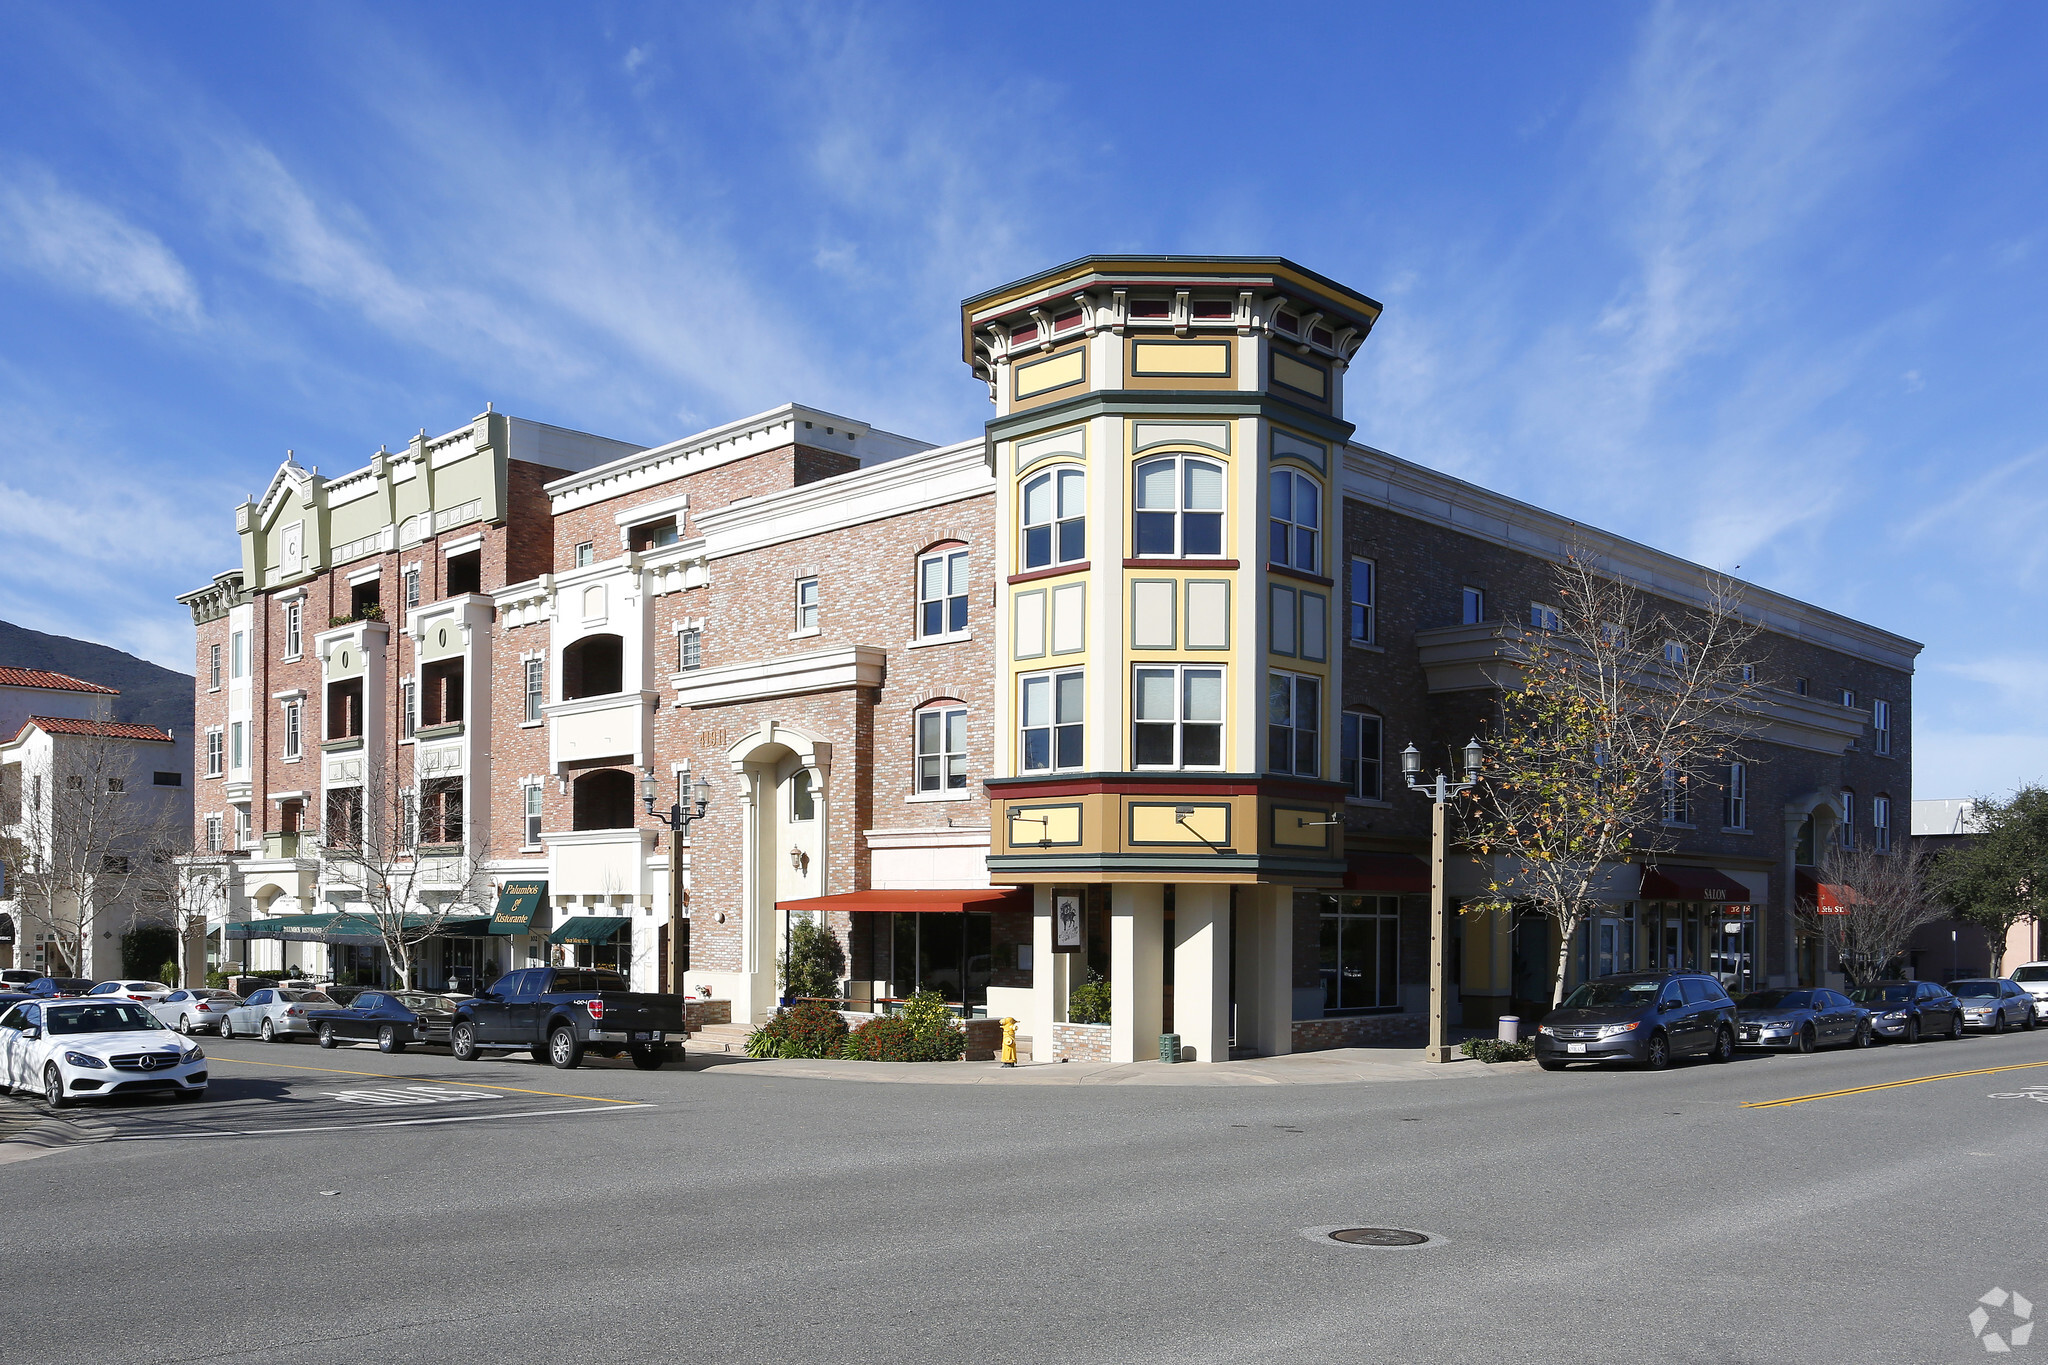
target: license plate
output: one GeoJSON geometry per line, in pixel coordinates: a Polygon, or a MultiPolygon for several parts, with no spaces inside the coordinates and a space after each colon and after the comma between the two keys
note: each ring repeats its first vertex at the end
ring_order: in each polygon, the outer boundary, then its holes
{"type": "Polygon", "coordinates": [[[650,1041],[656,1036],[649,1031],[638,1031],[633,1034],[634,1041],[650,1041]]]}
{"type": "Polygon", "coordinates": [[[1583,1054],[1586,1050],[1586,1044],[1582,1043],[1567,1043],[1566,1047],[1567,1053],[1583,1054]]]}

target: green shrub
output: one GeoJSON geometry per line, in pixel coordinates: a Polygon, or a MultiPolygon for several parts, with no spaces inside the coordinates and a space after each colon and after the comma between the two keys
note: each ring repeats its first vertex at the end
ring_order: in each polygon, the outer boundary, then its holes
{"type": "Polygon", "coordinates": [[[181,985],[181,974],[178,965],[175,961],[165,961],[159,970],[158,977],[163,983],[173,986],[181,985]]]}
{"type": "Polygon", "coordinates": [[[836,997],[840,980],[846,973],[844,953],[836,937],[827,929],[806,919],[799,919],[791,924],[782,967],[782,989],[786,997],[836,997]]]}
{"type": "Polygon", "coordinates": [[[228,988],[228,975],[226,971],[218,969],[212,969],[206,972],[205,984],[208,989],[224,990],[228,988]]]}
{"type": "Polygon", "coordinates": [[[1107,1024],[1111,1022],[1111,992],[1109,984],[1097,973],[1091,970],[1085,983],[1072,988],[1069,999],[1068,1016],[1070,1022],[1081,1024],[1107,1024]]]}
{"type": "Polygon", "coordinates": [[[755,1058],[819,1059],[839,1056],[841,1045],[848,1032],[844,1019],[825,1001],[801,1000],[789,1008],[778,1010],[766,1023],[749,1035],[746,1046],[748,1056],[755,1058]]]}
{"type": "MultiPolygon", "coordinates": [[[[168,958],[175,956],[179,945],[176,932],[169,926],[145,924],[139,925],[123,934],[120,941],[124,976],[134,979],[144,979],[168,958]]],[[[165,978],[165,984],[170,984],[171,978],[165,978]]]]}
{"type": "Polygon", "coordinates": [[[1489,1064],[1501,1062],[1524,1061],[1534,1057],[1534,1046],[1527,1042],[1508,1042],[1497,1039],[1476,1038],[1465,1040],[1460,1046],[1460,1051],[1465,1055],[1489,1064]]]}
{"type": "Polygon", "coordinates": [[[848,1035],[842,1045],[841,1055],[852,1060],[919,1062],[959,1060],[965,1051],[966,1035],[938,992],[922,991],[910,999],[898,1015],[865,1021],[848,1035]]]}
{"type": "Polygon", "coordinates": [[[919,1040],[910,1024],[900,1017],[880,1017],[864,1021],[852,1030],[843,1042],[841,1055],[847,1059],[873,1061],[910,1061],[921,1060],[916,1054],[919,1040]]]}

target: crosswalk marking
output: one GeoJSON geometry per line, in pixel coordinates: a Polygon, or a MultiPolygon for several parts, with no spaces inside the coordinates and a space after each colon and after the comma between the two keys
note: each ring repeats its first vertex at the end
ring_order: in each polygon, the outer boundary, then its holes
{"type": "Polygon", "coordinates": [[[439,1086],[408,1086],[327,1092],[327,1097],[344,1103],[372,1106],[393,1106],[426,1105],[492,1099],[498,1096],[484,1092],[451,1089],[439,1086]]]}

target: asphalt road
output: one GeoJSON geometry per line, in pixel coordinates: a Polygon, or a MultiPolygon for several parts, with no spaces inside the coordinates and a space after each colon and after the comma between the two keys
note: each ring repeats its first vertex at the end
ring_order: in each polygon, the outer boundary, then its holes
{"type": "MultiPolygon", "coordinates": [[[[197,1106],[140,1101],[64,1120],[77,1145],[0,1166],[0,1225],[13,1230],[0,1306],[0,1355],[9,1360],[139,1362],[883,1361],[1914,1362],[1982,1359],[1969,1314],[1996,1287],[2048,1306],[2048,1240],[2038,1215],[2048,1128],[2047,1064],[1756,1108],[1745,1104],[2048,1060],[2048,1031],[1855,1052],[1683,1065],[1666,1074],[1494,1067],[1467,1080],[1230,1087],[884,1084],[776,1077],[742,1063],[643,1074],[609,1062],[566,1073],[528,1062],[208,1041],[216,1094],[197,1106]],[[1342,1246],[1313,1231],[1351,1224],[1422,1229],[1433,1242],[1401,1250],[1342,1246]]],[[[1985,1329],[2017,1326],[2007,1299],[1985,1329]]]]}

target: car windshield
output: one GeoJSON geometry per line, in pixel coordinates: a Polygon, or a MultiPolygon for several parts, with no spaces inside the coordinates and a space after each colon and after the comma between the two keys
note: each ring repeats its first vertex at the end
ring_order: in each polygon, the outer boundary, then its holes
{"type": "Polygon", "coordinates": [[[1640,1006],[1646,1004],[1657,992],[1660,983],[1654,980],[1633,980],[1629,981],[1597,981],[1584,983],[1570,994],[1562,1004],[1562,1008],[1575,1009],[1590,1009],[1640,1006]]]}
{"type": "Polygon", "coordinates": [[[1951,993],[1959,997],[1972,998],[1996,998],[1999,994],[1999,983],[1994,980],[1966,980],[1951,982],[1949,988],[1951,993]]]}
{"type": "Polygon", "coordinates": [[[87,1003],[47,1006],[44,1011],[49,1033],[55,1035],[134,1031],[161,1031],[165,1027],[146,1010],[137,1005],[125,1002],[87,1003]]]}
{"type": "Polygon", "coordinates": [[[2034,964],[2016,968],[2012,974],[2012,979],[2018,982],[2041,982],[2048,981],[2048,964],[2034,964]]]}
{"type": "Polygon", "coordinates": [[[1914,987],[1907,982],[1889,985],[1860,987],[1850,992],[1850,998],[1857,1003],[1910,1002],[1913,998],[1914,987]]]}
{"type": "Polygon", "coordinates": [[[1743,1009],[1800,1009],[1812,1007],[1812,992],[1805,990],[1766,990],[1751,993],[1743,997],[1740,1004],[1743,1009]]]}
{"type": "Polygon", "coordinates": [[[331,1004],[336,1003],[322,991],[280,991],[276,994],[280,1000],[289,1003],[312,1003],[331,1004]]]}
{"type": "Polygon", "coordinates": [[[445,997],[426,994],[404,994],[394,997],[402,1006],[416,1013],[431,1012],[452,1012],[456,1002],[445,997]]]}
{"type": "Polygon", "coordinates": [[[163,983],[152,981],[133,981],[122,983],[122,988],[129,991],[144,992],[162,992],[168,989],[163,983]]]}

